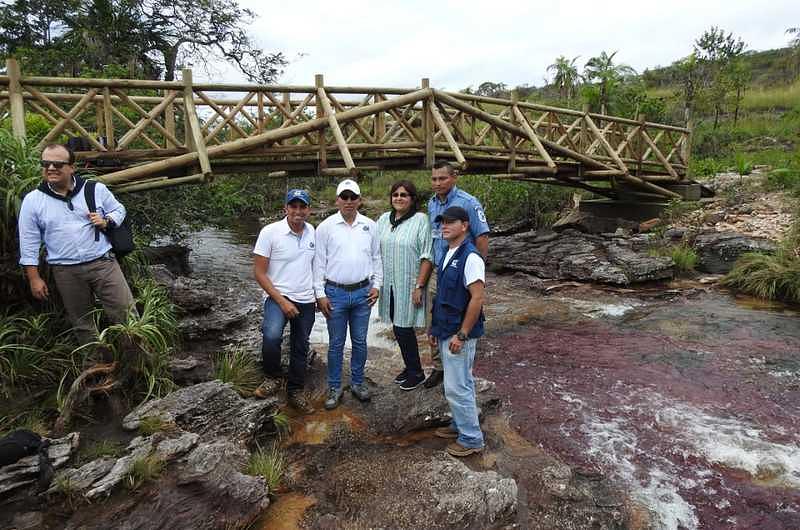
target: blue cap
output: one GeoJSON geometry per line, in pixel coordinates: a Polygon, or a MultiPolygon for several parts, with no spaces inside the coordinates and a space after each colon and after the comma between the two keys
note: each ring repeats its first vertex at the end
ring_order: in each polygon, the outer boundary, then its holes
{"type": "Polygon", "coordinates": [[[300,200],[306,204],[306,205],[310,205],[310,198],[308,192],[304,190],[300,189],[293,189],[289,190],[286,196],[285,204],[287,204],[294,200],[300,200]]]}

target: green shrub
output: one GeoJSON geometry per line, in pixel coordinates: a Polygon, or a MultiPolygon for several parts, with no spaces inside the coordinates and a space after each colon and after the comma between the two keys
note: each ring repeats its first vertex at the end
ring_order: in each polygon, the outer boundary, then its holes
{"type": "Polygon", "coordinates": [[[757,253],[748,253],[739,258],[730,273],[723,278],[722,284],[744,293],[768,300],[779,300],[796,303],[800,303],[800,257],[794,252],[786,248],[782,248],[772,255],[757,253]]]}
{"type": "Polygon", "coordinates": [[[245,472],[250,475],[263,477],[267,483],[268,491],[273,491],[278,487],[286,469],[286,462],[284,457],[277,445],[273,445],[269,450],[265,450],[260,447],[251,455],[245,472]]]}
{"type": "Polygon", "coordinates": [[[703,178],[713,176],[724,171],[725,171],[725,165],[719,160],[711,158],[705,158],[701,159],[691,159],[689,166],[689,173],[692,178],[703,178]]]}
{"type": "Polygon", "coordinates": [[[250,395],[258,386],[262,380],[261,373],[255,359],[252,354],[242,349],[236,349],[217,356],[214,361],[214,377],[225,383],[230,383],[236,391],[245,396],[250,395]]]}

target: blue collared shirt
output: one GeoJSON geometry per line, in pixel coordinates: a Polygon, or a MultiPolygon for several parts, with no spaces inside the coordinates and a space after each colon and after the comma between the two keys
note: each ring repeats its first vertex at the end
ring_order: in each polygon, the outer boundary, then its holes
{"type": "MultiPolygon", "coordinates": [[[[38,189],[34,190],[27,194],[23,200],[19,216],[18,226],[20,246],[20,266],[37,266],[39,262],[39,253],[42,242],[47,250],[47,263],[58,265],[70,265],[88,262],[101,257],[111,250],[111,245],[105,235],[100,231],[99,241],[95,241],[95,228],[89,220],[89,212],[85,197],[83,186],[68,202],[50,196],[38,189]],[[73,209],[68,208],[71,202],[73,209]]],[[[126,211],[104,184],[97,182],[95,190],[97,212],[104,216],[112,219],[118,226],[125,219],[126,211]]]]}
{"type": "Polygon", "coordinates": [[[430,199],[428,205],[428,214],[430,219],[433,239],[434,265],[438,266],[448,250],[448,242],[442,238],[441,229],[441,223],[434,221],[436,217],[441,214],[449,207],[458,206],[464,209],[469,216],[469,231],[467,235],[467,240],[474,243],[476,238],[490,231],[483,208],[478,200],[470,194],[453,186],[443,203],[435,193],[430,199]]]}

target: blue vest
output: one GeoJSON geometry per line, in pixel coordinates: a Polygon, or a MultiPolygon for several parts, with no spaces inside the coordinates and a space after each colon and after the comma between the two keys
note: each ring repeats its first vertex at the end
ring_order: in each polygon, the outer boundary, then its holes
{"type": "MultiPolygon", "coordinates": [[[[447,267],[443,267],[446,255],[442,257],[442,261],[437,264],[437,292],[434,300],[432,312],[431,335],[441,339],[446,339],[454,335],[460,330],[471,296],[470,292],[464,285],[464,274],[466,259],[471,253],[479,254],[475,246],[470,241],[465,241],[453,255],[447,267]]],[[[479,318],[470,331],[468,338],[478,338],[484,334],[484,316],[482,309],[479,318]]]]}

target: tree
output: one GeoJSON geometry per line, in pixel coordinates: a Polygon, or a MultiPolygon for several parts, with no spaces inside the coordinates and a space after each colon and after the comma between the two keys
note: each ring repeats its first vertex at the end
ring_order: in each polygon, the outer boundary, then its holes
{"type": "Polygon", "coordinates": [[[718,127],[719,119],[726,103],[730,92],[734,87],[733,75],[736,68],[731,65],[740,57],[746,46],[740,38],[735,38],[731,32],[726,35],[724,30],[713,25],[695,41],[694,52],[704,72],[704,76],[708,89],[709,97],[714,109],[714,130],[718,127]]]}
{"type": "Polygon", "coordinates": [[[287,63],[282,53],[267,53],[257,47],[245,29],[256,17],[252,11],[242,8],[234,0],[14,0],[8,4],[0,5],[0,54],[17,56],[23,60],[26,70],[45,75],[67,74],[77,76],[85,69],[99,70],[110,64],[127,65],[131,75],[174,80],[176,69],[198,63],[204,65],[215,59],[222,59],[234,64],[250,81],[272,82],[287,63]]]}
{"type": "Polygon", "coordinates": [[[566,99],[569,101],[576,93],[577,85],[581,78],[575,63],[579,56],[574,57],[571,61],[562,55],[555,59],[555,62],[547,67],[547,72],[554,71],[555,75],[553,82],[559,89],[560,100],[566,99]]]}
{"type": "Polygon", "coordinates": [[[474,93],[477,95],[492,97],[503,97],[508,95],[508,89],[505,83],[496,83],[487,81],[480,84],[474,93]]]}
{"type": "Polygon", "coordinates": [[[618,52],[616,51],[609,55],[603,50],[600,55],[589,59],[585,65],[584,70],[584,78],[590,82],[597,80],[599,89],[599,101],[602,113],[606,113],[610,96],[610,94],[624,77],[636,74],[635,70],[631,67],[625,64],[614,64],[613,59],[618,52]]]}
{"type": "Polygon", "coordinates": [[[790,40],[789,45],[794,49],[794,53],[795,73],[800,75],[800,27],[787,28],[786,33],[790,35],[794,35],[794,37],[790,40]]]}

